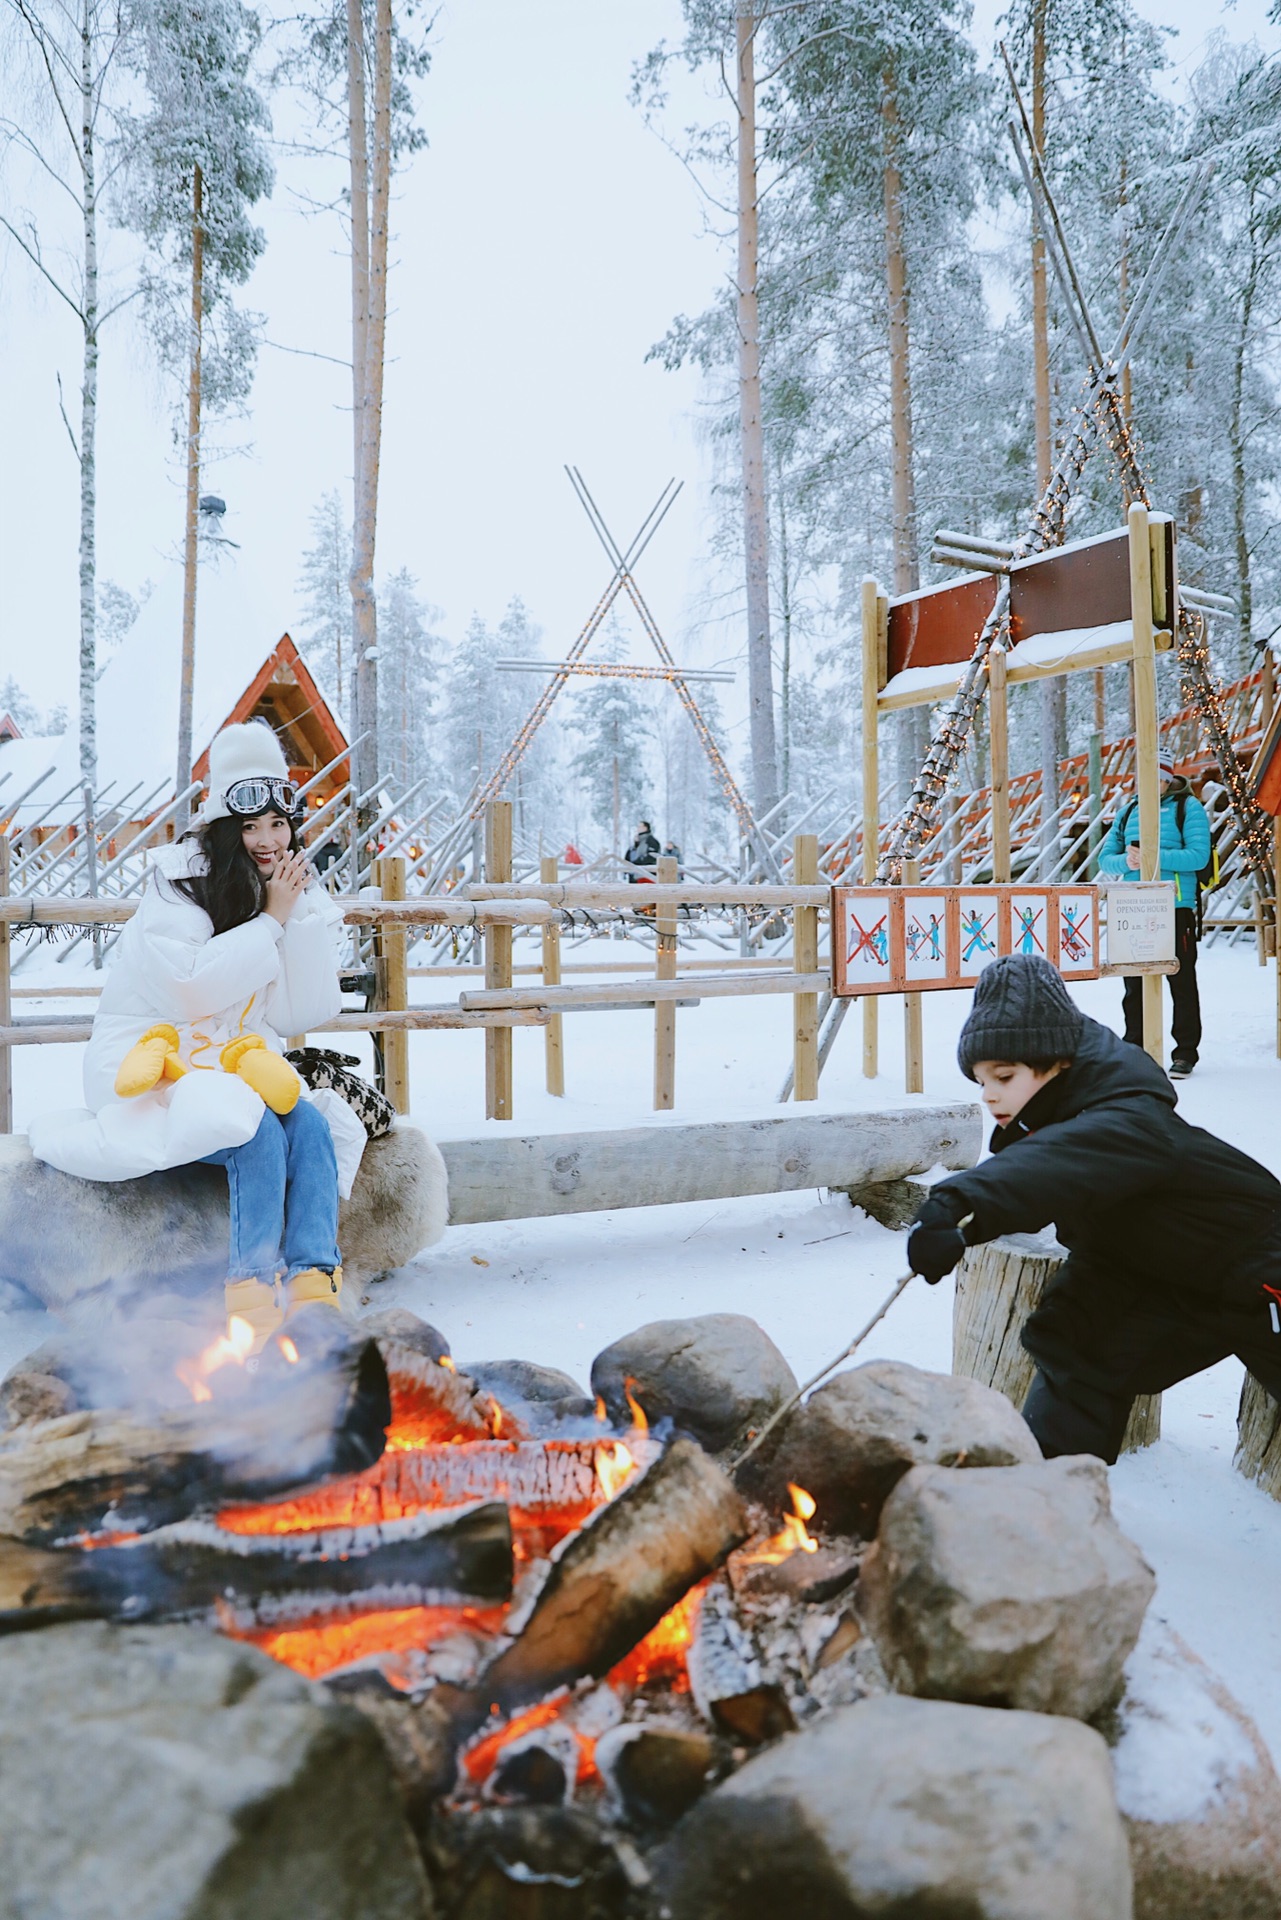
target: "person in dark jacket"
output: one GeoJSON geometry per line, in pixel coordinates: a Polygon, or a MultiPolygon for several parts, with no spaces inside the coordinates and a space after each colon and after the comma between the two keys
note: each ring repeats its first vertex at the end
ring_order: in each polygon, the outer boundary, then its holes
{"type": "MultiPolygon", "coordinates": [[[[660,849],[660,843],[648,820],[640,820],[636,835],[625,856],[629,867],[655,868],[660,849]]],[[[633,873],[627,877],[634,884],[641,881],[641,877],[633,873]]]]}
{"type": "MultiPolygon", "coordinates": [[[[1171,756],[1162,752],[1158,762],[1160,777],[1160,878],[1175,885],[1175,940],[1178,971],[1168,976],[1171,994],[1173,1051],[1170,1078],[1187,1078],[1198,1062],[1202,1031],[1197,974],[1199,873],[1211,860],[1212,838],[1207,812],[1184,778],[1177,776],[1171,756]]],[[[1138,879],[1140,871],[1138,802],[1133,796],[1121,806],[1099,850],[1099,873],[1116,879],[1138,879]]],[[[1141,976],[1125,976],[1123,992],[1124,1038],[1136,1046],[1143,1046],[1143,993],[1141,976]]]]}
{"type": "Polygon", "coordinates": [[[967,1246],[1052,1225],[1069,1254],[1023,1329],[1021,1342],[1038,1367],[1023,1412],[1046,1457],[1080,1452],[1115,1461],[1134,1397],[1159,1392],[1235,1353],[1271,1395],[1281,1399],[1281,1182],[1248,1155],[1177,1116],[1175,1090],[1155,1061],[1077,1009],[1056,970],[1041,957],[1010,956],[991,964],[981,975],[957,1051],[961,1070],[977,1084],[996,1124],[989,1160],[934,1185],[907,1244],[911,1268],[934,1285],[955,1267],[967,1246]]]}

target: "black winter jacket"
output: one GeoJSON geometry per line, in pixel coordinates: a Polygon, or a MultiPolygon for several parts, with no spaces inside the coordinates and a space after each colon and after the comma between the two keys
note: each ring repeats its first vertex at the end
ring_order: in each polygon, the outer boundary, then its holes
{"type": "MultiPolygon", "coordinates": [[[[1176,1093],[1164,1073],[1147,1054],[1088,1017],[1072,1067],[1046,1084],[1008,1127],[995,1129],[991,1143],[994,1158],[935,1184],[919,1218],[929,1226],[955,1225],[972,1212],[963,1234],[969,1245],[1011,1232],[1035,1232],[1050,1224],[1075,1259],[1096,1269],[1224,1301],[1224,1279],[1281,1235],[1281,1182],[1248,1155],[1176,1115],[1176,1093]]],[[[1259,1281],[1242,1272],[1243,1291],[1256,1296],[1259,1281]]]]}

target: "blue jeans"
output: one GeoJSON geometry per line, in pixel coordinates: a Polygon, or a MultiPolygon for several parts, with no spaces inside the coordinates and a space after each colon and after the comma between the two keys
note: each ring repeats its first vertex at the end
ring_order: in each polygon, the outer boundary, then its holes
{"type": "Polygon", "coordinates": [[[266,1109],[256,1134],[242,1146],[216,1151],[204,1157],[204,1163],[224,1166],[228,1173],[230,1205],[230,1239],[229,1278],[255,1277],[273,1280],[283,1263],[287,1279],[313,1267],[332,1272],[342,1261],[337,1247],[338,1177],[332,1137],[323,1115],[307,1101],[302,1100],[284,1117],[266,1109]]]}

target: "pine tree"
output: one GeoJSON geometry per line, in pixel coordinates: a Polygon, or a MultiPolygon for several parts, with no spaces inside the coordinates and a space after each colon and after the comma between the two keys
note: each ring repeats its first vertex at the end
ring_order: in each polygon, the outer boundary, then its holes
{"type": "Polygon", "coordinates": [[[407,568],[402,568],[381,586],[379,597],[379,661],[380,735],[384,750],[384,773],[394,787],[402,790],[428,773],[433,765],[433,732],[439,694],[439,664],[445,643],[435,628],[442,615],[419,596],[416,581],[407,568]]]}
{"type": "Polygon", "coordinates": [[[622,853],[628,843],[637,818],[645,811],[649,784],[645,753],[652,736],[651,722],[635,682],[609,676],[591,684],[577,697],[574,730],[582,745],[569,764],[585,793],[588,811],[595,824],[610,836],[614,852],[622,853]]]}
{"type": "Polygon", "coordinates": [[[273,173],[264,138],[270,120],[249,75],[259,35],[257,18],[238,0],[139,0],[138,44],[131,55],[146,89],[147,111],[124,122],[121,141],[128,160],[122,218],[148,242],[142,292],[158,358],[185,383],[185,419],[179,433],[186,474],[183,629],[176,781],[180,792],[190,781],[199,512],[203,430],[207,416],[243,404],[250,388],[256,352],[256,322],[231,300],[232,289],[244,283],[265,246],[265,235],[250,219],[250,208],[272,189],[273,173]]]}
{"type": "Polygon", "coordinates": [[[302,555],[296,589],[301,599],[305,623],[299,642],[300,648],[334,710],[345,720],[347,715],[348,673],[351,660],[351,601],[348,580],[350,568],[351,534],[337,489],[331,489],[318,501],[309,518],[313,539],[302,555]]]}

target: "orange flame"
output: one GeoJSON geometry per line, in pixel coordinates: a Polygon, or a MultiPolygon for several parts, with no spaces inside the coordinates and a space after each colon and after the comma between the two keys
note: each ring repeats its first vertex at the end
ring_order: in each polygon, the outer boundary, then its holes
{"type": "Polygon", "coordinates": [[[595,1460],[595,1475],[606,1501],[612,1500],[637,1470],[637,1462],[629,1448],[620,1440],[600,1447],[595,1460]]]}
{"type": "Polygon", "coordinates": [[[501,1406],[497,1400],[491,1399],[489,1420],[491,1434],[496,1439],[502,1437],[503,1415],[501,1406]]]}
{"type": "Polygon", "coordinates": [[[789,1492],[792,1499],[793,1513],[784,1515],[782,1529],[753,1552],[744,1555],[747,1564],[778,1564],[795,1552],[813,1553],[818,1551],[819,1543],[807,1530],[806,1522],[814,1516],[817,1502],[806,1490],[793,1483],[789,1483],[789,1492]]]}
{"type": "Polygon", "coordinates": [[[285,1335],[280,1335],[277,1344],[286,1361],[290,1364],[297,1364],[299,1359],[298,1349],[292,1339],[285,1335]]]}
{"type": "Polygon", "coordinates": [[[689,1685],[686,1657],[694,1636],[707,1579],[688,1591],[632,1650],[608,1673],[607,1684],[616,1687],[641,1687],[653,1680],[669,1679],[677,1691],[686,1691],[689,1685]]]}
{"type": "Polygon", "coordinates": [[[230,1362],[243,1365],[253,1350],[255,1335],[251,1324],[238,1314],[229,1317],[226,1335],[220,1336],[195,1358],[181,1361],[175,1369],[177,1376],[198,1403],[212,1400],[212,1390],[205,1384],[208,1377],[230,1362]]]}
{"type": "Polygon", "coordinates": [[[438,1363],[441,1367],[453,1373],[457,1373],[457,1369],[456,1364],[450,1354],[440,1355],[438,1363]]]}
{"type": "Polygon", "coordinates": [[[624,1392],[632,1421],[632,1431],[645,1435],[649,1430],[649,1422],[643,1408],[635,1397],[632,1390],[637,1384],[634,1378],[628,1377],[624,1384],[624,1392]]]}
{"type": "Polygon", "coordinates": [[[595,1402],[594,1416],[597,1421],[603,1423],[607,1421],[607,1409],[603,1397],[597,1394],[595,1402]]]}

